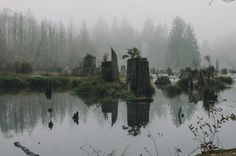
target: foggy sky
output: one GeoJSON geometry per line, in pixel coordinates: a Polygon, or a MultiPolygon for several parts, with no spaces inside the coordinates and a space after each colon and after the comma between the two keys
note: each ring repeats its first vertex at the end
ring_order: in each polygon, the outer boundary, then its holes
{"type": "Polygon", "coordinates": [[[66,25],[72,18],[74,23],[78,25],[85,19],[90,27],[97,19],[101,17],[105,19],[108,23],[112,22],[114,18],[121,20],[125,18],[131,23],[134,28],[141,29],[145,20],[150,17],[156,24],[162,23],[162,24],[166,23],[170,29],[172,21],[177,15],[193,25],[194,29],[199,41],[202,41],[206,39],[212,42],[216,37],[233,32],[236,32],[236,2],[226,3],[221,0],[214,0],[213,4],[209,6],[209,0],[0,0],[0,9],[9,8],[15,11],[20,11],[24,12],[29,9],[38,19],[45,18],[56,21],[62,20],[66,25]]]}

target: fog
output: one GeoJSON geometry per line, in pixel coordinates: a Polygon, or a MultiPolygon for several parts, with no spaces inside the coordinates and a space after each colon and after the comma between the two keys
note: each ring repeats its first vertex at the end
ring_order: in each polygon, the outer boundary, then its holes
{"type": "Polygon", "coordinates": [[[136,28],[141,29],[144,21],[148,18],[150,18],[156,23],[167,23],[169,27],[173,19],[177,16],[179,16],[193,25],[199,40],[201,41],[206,39],[211,41],[220,36],[230,32],[236,31],[236,22],[235,18],[236,12],[236,3],[226,3],[221,0],[215,0],[210,6],[209,4],[210,0],[134,0],[39,0],[0,0],[0,9],[9,8],[18,11],[25,11],[29,8],[37,18],[44,18],[51,19],[55,21],[61,20],[67,24],[72,17],[74,23],[80,25],[84,19],[90,24],[87,25],[93,24],[99,17],[103,17],[108,23],[112,22],[114,18],[120,19],[126,18],[136,28]]]}
{"type": "MultiPolygon", "coordinates": [[[[235,68],[234,57],[231,57],[235,50],[234,46],[236,33],[236,22],[235,18],[236,12],[236,2],[228,3],[218,0],[214,0],[209,6],[210,0],[183,0],[179,1],[171,0],[39,0],[0,0],[0,12],[5,8],[9,8],[14,12],[21,12],[27,14],[28,9],[39,23],[45,19],[64,24],[66,30],[71,29],[71,33],[75,31],[73,44],[65,41],[65,45],[70,48],[60,47],[61,52],[65,48],[72,54],[77,50],[84,46],[83,44],[79,47],[75,46],[77,41],[81,40],[75,35],[80,35],[86,38],[86,34],[83,35],[84,32],[89,31],[89,39],[91,39],[94,48],[88,48],[82,52],[84,54],[90,51],[98,56],[98,63],[102,58],[104,53],[108,52],[109,46],[114,46],[118,51],[119,59],[124,52],[126,48],[135,46],[143,50],[142,54],[150,59],[152,66],[161,67],[172,66],[167,64],[161,65],[166,59],[164,55],[168,49],[168,40],[173,21],[177,16],[184,20],[186,24],[191,24],[196,41],[200,51],[201,58],[208,54],[212,55],[212,63],[218,58],[222,66],[231,68],[235,68]],[[152,34],[149,30],[153,29],[158,35],[153,39],[146,39],[147,33],[152,34]],[[116,24],[125,30],[114,32],[116,24]],[[118,37],[125,37],[127,42],[121,43],[122,39],[118,37]],[[108,36],[103,37],[104,41],[101,41],[101,36],[105,34],[108,36]],[[151,44],[154,45],[158,42],[160,45],[150,47],[151,44]],[[154,54],[155,48],[161,52],[154,54]],[[153,56],[158,57],[157,64],[153,56]],[[86,24],[83,30],[83,22],[86,24]],[[117,34],[117,32],[121,32],[124,34],[117,34]],[[207,48],[205,43],[208,43],[207,48]],[[105,33],[101,34],[103,30],[105,33]]],[[[55,29],[59,37],[64,28],[55,29]]],[[[40,37],[35,37],[35,46],[40,42],[40,37]]],[[[35,29],[40,30],[40,23],[35,29]]],[[[50,52],[50,46],[47,46],[48,51],[50,52]]],[[[196,60],[190,60],[188,66],[190,63],[196,60]]],[[[39,31],[36,35],[41,36],[39,31]]],[[[70,38],[68,34],[65,38],[70,38]]],[[[47,42],[50,44],[55,42],[47,42]]],[[[125,61],[119,60],[121,63],[125,61]]]]}

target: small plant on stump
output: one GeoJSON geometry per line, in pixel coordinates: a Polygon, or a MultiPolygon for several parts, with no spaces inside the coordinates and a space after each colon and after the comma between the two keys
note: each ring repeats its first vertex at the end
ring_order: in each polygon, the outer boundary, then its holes
{"type": "Polygon", "coordinates": [[[127,49],[127,52],[128,50],[127,54],[123,55],[122,58],[124,59],[129,57],[132,58],[140,58],[141,57],[140,52],[140,50],[134,47],[135,48],[127,49]]]}
{"type": "Polygon", "coordinates": [[[103,60],[105,63],[108,59],[108,53],[107,53],[103,55],[103,60]]]}

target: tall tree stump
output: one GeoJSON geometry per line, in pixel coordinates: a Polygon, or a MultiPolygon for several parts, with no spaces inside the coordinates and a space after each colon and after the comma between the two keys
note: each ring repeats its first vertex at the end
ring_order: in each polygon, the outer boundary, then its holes
{"type": "Polygon", "coordinates": [[[109,82],[113,82],[119,80],[119,74],[118,65],[117,56],[114,50],[111,47],[111,61],[103,61],[102,64],[102,76],[104,81],[109,82]]]}
{"type": "Polygon", "coordinates": [[[119,79],[119,74],[118,63],[117,56],[114,50],[113,49],[112,47],[111,49],[111,57],[112,69],[113,81],[115,81],[119,79]]]}
{"type": "Polygon", "coordinates": [[[109,82],[113,82],[113,78],[112,65],[111,61],[103,61],[102,64],[102,77],[104,81],[109,82]]]}
{"type": "Polygon", "coordinates": [[[151,84],[149,70],[149,63],[146,58],[132,58],[127,60],[127,79],[128,89],[132,90],[137,96],[151,95],[152,94],[154,90],[151,84]]]}

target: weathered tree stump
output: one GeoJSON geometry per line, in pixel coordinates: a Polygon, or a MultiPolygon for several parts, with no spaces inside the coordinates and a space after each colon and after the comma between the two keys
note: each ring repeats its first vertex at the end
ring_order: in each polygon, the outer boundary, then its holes
{"type": "Polygon", "coordinates": [[[84,57],[83,62],[83,76],[89,76],[94,75],[95,70],[96,66],[96,57],[92,55],[88,54],[86,54],[88,55],[84,57]]]}
{"type": "Polygon", "coordinates": [[[127,60],[127,79],[128,89],[132,90],[137,96],[150,95],[152,94],[154,90],[151,84],[149,70],[149,62],[145,59],[147,58],[132,58],[127,60]]]}
{"type": "Polygon", "coordinates": [[[113,76],[112,69],[112,65],[111,61],[106,61],[102,62],[102,76],[104,81],[109,82],[113,82],[113,76]]]}
{"type": "Polygon", "coordinates": [[[113,82],[119,80],[119,76],[118,65],[117,56],[114,50],[111,47],[111,61],[103,61],[102,64],[102,76],[104,81],[109,82],[113,82]]]}
{"type": "Polygon", "coordinates": [[[112,70],[112,75],[113,81],[117,81],[119,78],[119,74],[118,63],[117,56],[114,50],[111,48],[111,56],[112,70]]]}

